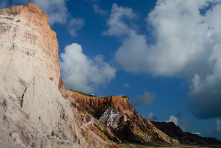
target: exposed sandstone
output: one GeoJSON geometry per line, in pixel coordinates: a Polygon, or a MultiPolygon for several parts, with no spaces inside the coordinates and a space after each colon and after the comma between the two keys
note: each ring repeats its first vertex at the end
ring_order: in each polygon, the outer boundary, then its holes
{"type": "Polygon", "coordinates": [[[13,6],[6,9],[0,10],[0,94],[0,141],[18,145],[25,146],[40,147],[44,148],[53,147],[80,147],[88,145],[85,139],[81,134],[68,100],[65,100],[59,90],[60,66],[58,58],[58,44],[55,32],[51,30],[49,25],[47,15],[43,14],[40,8],[31,3],[26,6],[13,6]]]}
{"type": "Polygon", "coordinates": [[[91,97],[80,94],[80,93],[69,90],[67,90],[73,98],[75,98],[79,104],[81,106],[85,109],[93,116],[98,119],[99,119],[106,109],[111,106],[118,110],[121,115],[125,114],[130,115],[132,115],[137,112],[136,111],[132,106],[130,103],[128,98],[126,98],[115,96],[111,96],[102,98],[96,97],[91,97]]]}
{"type": "Polygon", "coordinates": [[[159,143],[175,144],[179,144],[179,141],[170,137],[161,131],[152,124],[152,123],[141,116],[130,103],[128,98],[124,97],[112,96],[101,98],[97,97],[93,97],[87,96],[71,90],[68,90],[69,94],[74,98],[75,98],[78,104],[94,117],[101,120],[102,121],[104,120],[106,125],[106,129],[110,130],[121,142],[140,143],[142,143],[150,141],[155,141],[159,143]],[[112,115],[110,111],[114,111],[115,109],[119,112],[119,116],[116,116],[117,112],[115,111],[116,113],[112,115]],[[114,122],[112,117],[112,116],[114,115],[114,122]],[[104,116],[109,113],[109,115],[104,116]]]}
{"type": "Polygon", "coordinates": [[[71,91],[65,89],[62,79],[60,79],[59,88],[62,95],[65,99],[70,101],[71,102],[71,106],[74,116],[74,117],[79,128],[80,132],[82,135],[86,140],[89,145],[89,147],[96,147],[115,148],[119,148],[119,146],[115,143],[113,142],[118,142],[120,141],[114,134],[110,129],[106,128],[106,126],[101,122],[90,114],[83,108],[82,108],[80,104],[76,102],[76,100],[68,93],[71,93],[71,91]]]}

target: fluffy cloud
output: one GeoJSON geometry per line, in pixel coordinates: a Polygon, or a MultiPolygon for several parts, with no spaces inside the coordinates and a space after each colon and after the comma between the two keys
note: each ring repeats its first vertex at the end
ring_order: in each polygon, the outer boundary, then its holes
{"type": "Polygon", "coordinates": [[[97,4],[93,4],[93,8],[95,13],[103,15],[107,15],[108,13],[108,11],[104,10],[98,7],[100,6],[97,4]]]}
{"type": "Polygon", "coordinates": [[[151,121],[154,121],[159,120],[158,117],[154,116],[155,115],[151,112],[150,111],[148,118],[147,119],[151,121]]]}
{"type": "Polygon", "coordinates": [[[194,115],[199,118],[206,118],[221,117],[221,109],[218,104],[221,104],[221,52],[221,27],[221,6],[220,1],[202,0],[181,0],[177,1],[169,0],[158,0],[153,11],[151,11],[146,19],[148,26],[151,26],[152,32],[152,37],[151,44],[146,35],[138,34],[136,30],[131,28],[126,21],[135,19],[137,15],[129,8],[119,7],[115,4],[113,5],[110,17],[107,22],[109,29],[102,34],[107,35],[113,35],[122,38],[122,45],[115,53],[115,60],[124,70],[136,73],[150,73],[155,76],[174,77],[184,77],[191,86],[191,91],[187,100],[187,103],[194,115]],[[200,12],[206,12],[203,14],[200,12]]]}
{"type": "Polygon", "coordinates": [[[131,86],[127,83],[125,83],[124,86],[124,88],[129,88],[131,86]]]}
{"type": "Polygon", "coordinates": [[[108,19],[107,23],[109,27],[109,29],[108,30],[103,32],[103,35],[107,35],[111,36],[115,35],[118,36],[130,34],[134,30],[131,30],[127,24],[125,24],[123,20],[125,20],[125,19],[129,20],[133,19],[137,17],[137,15],[132,12],[134,11],[130,8],[118,7],[118,5],[114,3],[112,6],[111,14],[109,19],[108,19]]]}
{"type": "Polygon", "coordinates": [[[151,93],[147,91],[145,91],[143,95],[139,95],[133,100],[132,100],[131,104],[134,106],[138,106],[148,104],[152,104],[155,98],[155,94],[153,93],[151,93]]]}
{"type": "Polygon", "coordinates": [[[186,117],[181,120],[179,125],[182,130],[185,131],[186,131],[186,126],[189,126],[194,125],[194,122],[192,118],[190,117],[186,117]]]}
{"type": "Polygon", "coordinates": [[[61,54],[61,58],[62,60],[61,65],[62,73],[62,77],[66,87],[74,90],[81,91],[86,93],[90,93],[93,92],[101,86],[105,86],[106,84],[110,82],[110,80],[115,78],[116,69],[112,67],[107,63],[103,61],[104,57],[98,54],[95,58],[91,59],[84,55],[82,51],[82,47],[78,44],[74,43],[65,47],[65,52],[61,54]]]}
{"type": "Polygon", "coordinates": [[[68,26],[68,30],[73,37],[77,35],[76,31],[80,29],[84,26],[85,20],[82,18],[72,18],[69,22],[68,26]]]}
{"type": "Polygon", "coordinates": [[[172,122],[176,125],[178,126],[178,119],[172,115],[171,115],[169,119],[164,121],[167,122],[172,122]]]}

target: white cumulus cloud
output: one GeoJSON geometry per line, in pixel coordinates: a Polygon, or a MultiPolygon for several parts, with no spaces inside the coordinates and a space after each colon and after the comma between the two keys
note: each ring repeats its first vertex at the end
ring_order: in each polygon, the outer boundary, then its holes
{"type": "Polygon", "coordinates": [[[69,32],[73,37],[77,35],[77,30],[79,30],[84,26],[85,20],[82,18],[72,18],[69,22],[68,26],[68,30],[69,32]]]}
{"type": "Polygon", "coordinates": [[[174,124],[178,126],[178,119],[174,116],[172,114],[168,120],[165,120],[165,122],[173,122],[174,124]]]}
{"type": "Polygon", "coordinates": [[[218,105],[221,104],[221,42],[220,44],[221,37],[221,1],[201,0],[158,0],[153,11],[151,11],[146,19],[148,26],[151,26],[152,34],[152,38],[151,43],[147,40],[147,36],[143,34],[138,34],[136,30],[130,27],[127,20],[134,20],[137,16],[131,8],[120,7],[113,3],[111,14],[109,19],[107,22],[109,29],[102,34],[109,35],[120,37],[122,38],[122,44],[115,53],[115,60],[124,70],[135,73],[149,73],[155,76],[174,77],[184,77],[191,86],[191,91],[187,100],[187,103],[194,115],[199,118],[206,118],[221,117],[221,109],[218,105]],[[202,14],[202,9],[206,13],[202,14]]]}
{"type": "Polygon", "coordinates": [[[132,100],[131,104],[134,106],[146,105],[147,104],[152,104],[155,98],[155,94],[153,93],[151,93],[147,91],[145,91],[143,95],[139,95],[133,100],[132,100]]]}
{"type": "Polygon", "coordinates": [[[65,52],[60,54],[62,55],[61,56],[62,62],[61,61],[62,76],[65,86],[74,90],[81,91],[86,93],[90,93],[96,91],[100,86],[104,86],[108,83],[113,79],[115,78],[116,69],[111,66],[107,63],[103,61],[104,57],[101,55],[97,55],[95,58],[91,59],[84,54],[83,54],[81,45],[77,44],[78,43],[73,43],[73,44],[66,46],[64,50],[65,52]]]}
{"type": "Polygon", "coordinates": [[[98,4],[93,4],[93,8],[95,13],[103,15],[107,15],[108,13],[108,11],[106,10],[101,9],[98,4]]]}
{"type": "Polygon", "coordinates": [[[109,29],[108,30],[103,32],[103,35],[107,35],[112,36],[114,35],[119,36],[123,35],[130,34],[131,30],[133,32],[129,27],[129,26],[124,23],[123,20],[128,19],[126,20],[130,20],[136,18],[137,16],[133,11],[131,8],[118,7],[118,6],[115,2],[112,6],[111,14],[109,19],[108,19],[107,23],[109,27],[109,29]]]}

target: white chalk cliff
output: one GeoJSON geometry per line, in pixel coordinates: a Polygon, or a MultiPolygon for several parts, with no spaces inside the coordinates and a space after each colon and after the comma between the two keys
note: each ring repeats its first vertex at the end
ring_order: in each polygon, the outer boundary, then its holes
{"type": "Polygon", "coordinates": [[[80,133],[71,108],[68,101],[63,98],[59,90],[60,66],[58,56],[58,43],[56,37],[56,33],[52,31],[48,23],[47,15],[43,14],[40,8],[31,3],[26,6],[13,6],[9,8],[0,10],[0,142],[20,145],[26,147],[57,148],[62,147],[66,148],[71,147],[83,147],[87,146],[87,143],[80,133]]]}

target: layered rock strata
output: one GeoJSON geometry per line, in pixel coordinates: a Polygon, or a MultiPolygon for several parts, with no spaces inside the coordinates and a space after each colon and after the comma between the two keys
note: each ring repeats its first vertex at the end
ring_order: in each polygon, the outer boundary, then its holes
{"type": "Polygon", "coordinates": [[[172,138],[161,131],[157,128],[149,121],[144,118],[135,110],[130,103],[128,98],[124,97],[112,96],[102,98],[86,96],[68,89],[69,94],[76,99],[77,103],[83,108],[92,116],[96,118],[101,120],[106,126],[106,130],[111,131],[116,138],[120,140],[120,142],[133,143],[139,143],[141,144],[145,142],[151,141],[155,141],[159,143],[170,144],[179,144],[178,140],[172,138]]]}
{"type": "Polygon", "coordinates": [[[102,122],[95,118],[91,115],[83,108],[79,105],[73,97],[71,97],[71,96],[65,88],[62,79],[60,79],[59,88],[62,94],[62,96],[71,102],[71,107],[77,124],[82,135],[86,140],[89,145],[89,147],[96,147],[115,148],[119,148],[119,146],[115,143],[113,142],[120,142],[120,141],[114,134],[110,129],[106,128],[106,127],[102,122]]]}
{"type": "Polygon", "coordinates": [[[120,116],[119,112],[114,108],[112,107],[107,108],[106,110],[102,115],[99,120],[103,123],[108,126],[112,126],[114,128],[118,126],[114,124],[115,119],[120,116]]]}
{"type": "Polygon", "coordinates": [[[56,33],[52,30],[48,24],[48,20],[47,15],[43,14],[40,8],[31,3],[26,6],[13,6],[9,8],[0,10],[0,93],[0,141],[17,145],[46,148],[51,147],[83,147],[88,145],[85,139],[82,135],[76,122],[72,109],[69,104],[69,100],[65,100],[62,96],[58,88],[60,75],[60,66],[58,58],[58,43],[56,37],[56,33]]]}

